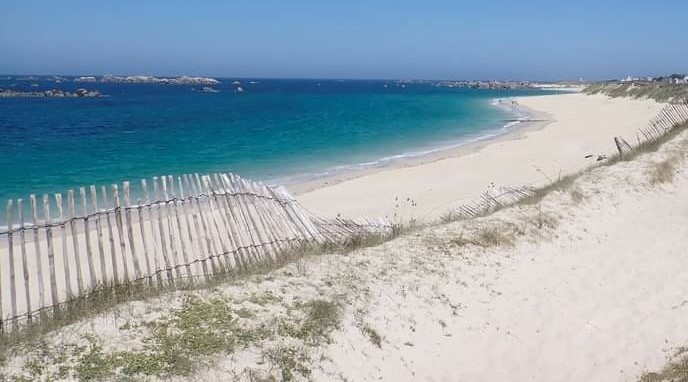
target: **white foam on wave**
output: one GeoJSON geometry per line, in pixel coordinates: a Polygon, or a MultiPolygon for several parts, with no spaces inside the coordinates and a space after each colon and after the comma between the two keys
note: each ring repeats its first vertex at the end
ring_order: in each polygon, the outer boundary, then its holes
{"type": "Polygon", "coordinates": [[[425,156],[439,152],[454,149],[487,140],[495,138],[512,130],[516,126],[528,121],[530,117],[524,110],[511,103],[511,99],[501,99],[497,98],[489,101],[490,105],[494,106],[506,111],[516,119],[509,119],[503,126],[482,130],[479,135],[468,135],[457,141],[447,144],[438,145],[430,148],[419,150],[415,150],[383,157],[379,159],[375,160],[346,165],[339,165],[330,167],[321,172],[302,173],[268,180],[269,184],[291,184],[325,178],[331,176],[353,171],[384,167],[389,164],[400,160],[425,156]]]}

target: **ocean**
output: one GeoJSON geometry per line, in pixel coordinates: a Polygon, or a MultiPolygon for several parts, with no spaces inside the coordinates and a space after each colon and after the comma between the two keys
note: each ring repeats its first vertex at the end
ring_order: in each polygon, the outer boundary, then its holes
{"type": "Polygon", "coordinates": [[[516,116],[491,104],[493,99],[548,93],[535,90],[490,90],[438,87],[433,83],[405,83],[390,81],[347,80],[221,79],[215,93],[200,92],[201,86],[179,85],[99,83],[75,83],[69,78],[58,83],[48,78],[22,78],[0,77],[0,88],[27,91],[58,89],[73,91],[79,88],[98,91],[107,96],[98,98],[0,98],[0,200],[44,193],[64,192],[68,189],[91,184],[101,185],[165,174],[232,172],[269,183],[287,183],[368,166],[381,166],[396,159],[463,144],[504,131],[516,116]]]}

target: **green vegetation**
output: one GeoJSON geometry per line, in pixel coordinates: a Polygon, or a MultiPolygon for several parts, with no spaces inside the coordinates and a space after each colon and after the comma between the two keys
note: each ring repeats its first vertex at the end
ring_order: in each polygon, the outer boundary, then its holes
{"type": "Polygon", "coordinates": [[[270,367],[280,370],[281,380],[293,380],[296,374],[307,377],[311,372],[308,366],[311,360],[308,349],[320,346],[331,341],[331,333],[340,325],[342,309],[338,302],[321,299],[297,303],[287,307],[288,314],[278,318],[263,314],[263,320],[254,320],[258,315],[246,308],[234,308],[232,302],[223,298],[200,299],[193,297],[186,300],[181,308],[153,322],[144,323],[137,329],[144,329],[142,348],[123,351],[105,351],[100,340],[86,336],[87,345],[69,344],[62,349],[52,348],[44,343],[32,352],[24,363],[22,374],[14,377],[14,381],[42,379],[51,380],[73,378],[83,381],[94,381],[106,379],[140,378],[145,376],[168,377],[189,375],[199,363],[218,355],[231,353],[251,347],[258,348],[270,367]],[[276,343],[285,338],[297,339],[303,346],[289,345],[261,346],[267,343],[276,343]]]}
{"type": "Polygon", "coordinates": [[[280,372],[281,381],[293,381],[297,374],[308,378],[312,372],[308,365],[310,360],[303,350],[295,347],[284,346],[267,352],[265,356],[270,362],[278,367],[280,372]]]}
{"type": "Polygon", "coordinates": [[[296,308],[306,309],[307,315],[301,319],[284,319],[279,322],[279,333],[283,335],[299,339],[310,345],[315,345],[322,342],[331,342],[330,333],[339,326],[341,315],[341,309],[335,302],[323,300],[316,300],[305,304],[296,304],[296,308]]]}
{"type": "MultiPolygon", "coordinates": [[[[102,285],[95,288],[90,292],[64,303],[52,314],[46,314],[35,317],[33,321],[16,330],[0,335],[0,358],[10,349],[18,345],[31,343],[47,333],[84,319],[101,314],[106,314],[122,303],[153,298],[175,290],[190,291],[209,288],[229,282],[234,282],[258,275],[262,275],[303,258],[335,252],[346,253],[361,248],[378,245],[414,228],[414,227],[395,224],[390,234],[366,234],[354,235],[344,242],[338,243],[327,243],[320,245],[307,243],[282,254],[277,260],[254,263],[250,269],[231,270],[216,273],[207,278],[201,276],[197,278],[178,281],[173,284],[148,284],[146,280],[135,283],[114,285],[102,285]]],[[[255,304],[264,305],[276,296],[256,296],[255,304]]]]}
{"type": "Polygon", "coordinates": [[[627,82],[623,83],[617,82],[599,83],[590,85],[582,91],[587,94],[602,94],[614,97],[627,97],[638,98],[647,97],[662,102],[670,101],[688,97],[688,85],[682,84],[673,84],[661,82],[638,81],[634,82],[627,82]]]}

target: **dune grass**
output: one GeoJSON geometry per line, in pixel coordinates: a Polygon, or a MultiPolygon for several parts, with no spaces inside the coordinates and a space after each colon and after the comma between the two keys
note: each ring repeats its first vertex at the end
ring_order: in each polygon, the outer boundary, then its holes
{"type": "Polygon", "coordinates": [[[650,98],[662,102],[681,99],[688,97],[688,85],[680,84],[673,84],[658,82],[636,81],[638,82],[629,82],[623,83],[615,82],[591,84],[582,91],[587,94],[602,94],[614,97],[650,98]]]}
{"type": "Polygon", "coordinates": [[[640,377],[639,382],[688,382],[688,347],[682,347],[677,350],[674,355],[673,360],[658,372],[646,372],[640,377]]]}

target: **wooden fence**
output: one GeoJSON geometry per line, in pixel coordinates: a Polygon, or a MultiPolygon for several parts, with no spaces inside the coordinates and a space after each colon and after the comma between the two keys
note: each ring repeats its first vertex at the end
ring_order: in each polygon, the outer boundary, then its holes
{"type": "MultiPolygon", "coordinates": [[[[635,147],[619,136],[613,138],[621,160],[625,156],[648,143],[656,142],[678,126],[688,123],[688,98],[671,102],[660,111],[657,116],[651,119],[646,127],[638,130],[637,134],[637,143],[635,147]]],[[[467,203],[448,211],[443,217],[447,220],[458,220],[469,219],[485,215],[505,206],[512,205],[535,194],[536,188],[530,185],[519,187],[496,187],[486,192],[467,203]]]]}
{"type": "Polygon", "coordinates": [[[7,201],[7,229],[0,234],[0,329],[6,331],[50,314],[76,298],[117,285],[173,285],[178,282],[208,278],[217,274],[246,270],[260,263],[275,261],[291,251],[306,244],[338,243],[360,234],[385,234],[391,231],[391,225],[382,219],[330,220],[317,218],[297,203],[284,188],[273,188],[229,174],[195,175],[153,177],[151,191],[149,180],[141,180],[138,200],[132,201],[132,187],[128,181],[99,189],[94,185],[64,194],[30,196],[28,201],[17,199],[7,201]]]}
{"type": "Polygon", "coordinates": [[[658,115],[651,120],[645,128],[640,128],[636,134],[637,144],[635,148],[620,136],[613,137],[619,154],[621,158],[646,143],[655,142],[662,138],[666,134],[670,132],[675,127],[688,122],[688,98],[678,101],[670,102],[667,106],[662,109],[658,115]]]}

